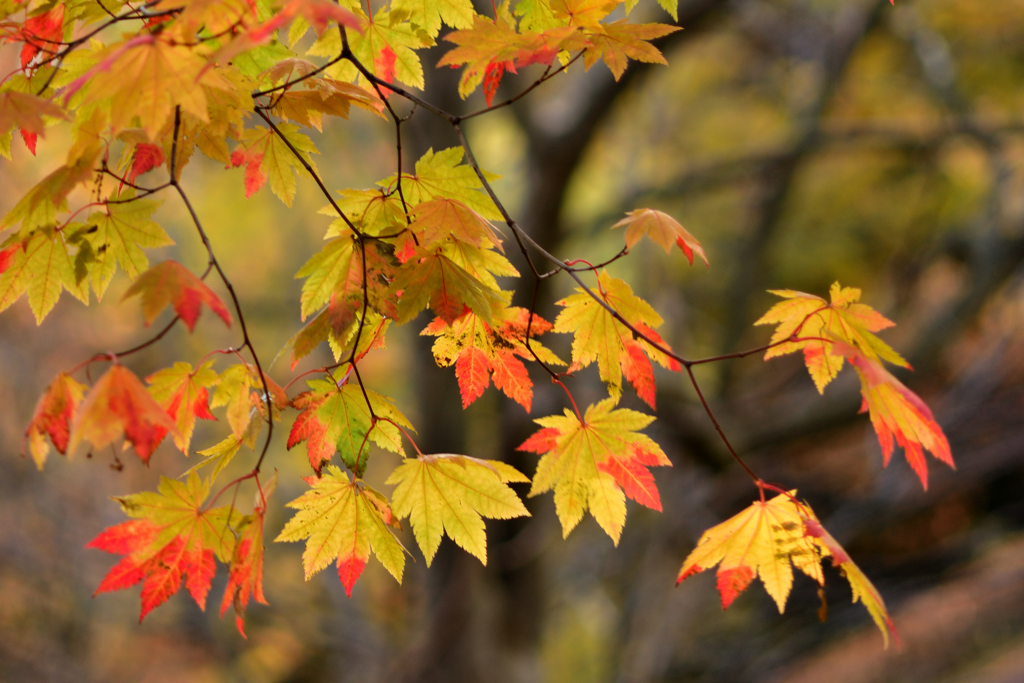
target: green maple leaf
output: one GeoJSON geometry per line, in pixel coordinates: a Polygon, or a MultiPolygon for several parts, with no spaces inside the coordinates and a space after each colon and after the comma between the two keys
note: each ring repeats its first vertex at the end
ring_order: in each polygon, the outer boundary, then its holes
{"type": "Polygon", "coordinates": [[[400,584],[405,566],[404,550],[389,528],[397,525],[385,498],[358,479],[350,479],[348,474],[333,466],[328,466],[320,479],[309,478],[312,489],[286,505],[299,510],[287,523],[275,541],[307,541],[302,558],[306,581],[330,563],[336,561],[340,578],[349,596],[369,557],[372,552],[400,584]]]}
{"type": "MultiPolygon", "coordinates": [[[[81,233],[82,238],[89,243],[90,260],[83,260],[98,300],[101,299],[114,276],[118,263],[130,279],[135,279],[149,268],[149,262],[142,248],[151,248],[175,244],[161,226],[150,218],[161,202],[149,200],[137,200],[121,204],[108,204],[103,211],[94,212],[88,219],[89,228],[81,233]]],[[[130,198],[132,194],[126,193],[125,197],[130,198]]]]}
{"type": "Polygon", "coordinates": [[[557,513],[562,525],[564,537],[568,535],[588,510],[617,546],[626,518],[626,495],[650,507],[660,510],[660,500],[647,466],[670,466],[670,462],[660,447],[651,439],[638,431],[653,422],[654,417],[626,409],[613,409],[616,400],[609,398],[587,408],[583,420],[567,409],[563,416],[547,416],[534,421],[544,427],[518,448],[542,454],[529,496],[534,496],[553,489],[557,513]]]}
{"type": "Polygon", "coordinates": [[[386,483],[397,485],[392,497],[394,512],[400,518],[410,517],[415,536],[429,567],[445,534],[486,565],[486,537],[483,518],[504,519],[530,515],[507,482],[528,482],[529,478],[503,462],[480,460],[461,455],[437,454],[406,460],[391,474],[386,483]]]}
{"type": "MultiPolygon", "coordinates": [[[[415,205],[440,197],[457,200],[488,220],[502,220],[502,215],[488,195],[481,191],[483,185],[471,166],[462,163],[465,151],[460,147],[454,147],[435,152],[431,148],[416,162],[414,175],[403,174],[402,185],[406,202],[415,205]]],[[[397,176],[393,174],[377,184],[390,189],[395,186],[397,176]]],[[[485,174],[488,180],[497,179],[493,174],[485,174]]]]}
{"type": "Polygon", "coordinates": [[[374,444],[389,451],[404,454],[399,426],[411,430],[412,426],[401,412],[385,397],[368,390],[365,396],[359,386],[347,384],[340,387],[328,380],[312,380],[307,383],[310,389],[293,399],[292,404],[301,411],[290,432],[287,444],[289,450],[305,440],[311,466],[318,472],[333,456],[335,450],[339,451],[346,466],[360,476],[365,467],[370,445],[374,444]],[[372,416],[367,404],[367,397],[373,410],[372,416]],[[373,420],[374,415],[382,419],[373,420]]]}
{"type": "Polygon", "coordinates": [[[63,232],[51,229],[37,231],[12,254],[6,268],[0,278],[0,311],[5,310],[27,292],[29,304],[38,324],[43,320],[56,304],[62,291],[66,289],[83,302],[88,303],[88,288],[76,279],[73,258],[70,253],[63,232]]]}

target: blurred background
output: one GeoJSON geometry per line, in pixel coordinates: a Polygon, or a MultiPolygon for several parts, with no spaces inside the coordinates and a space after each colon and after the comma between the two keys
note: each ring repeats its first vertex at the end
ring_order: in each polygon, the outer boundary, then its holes
{"type": "MultiPolygon", "coordinates": [[[[819,624],[816,584],[799,576],[783,616],[757,582],[723,613],[710,571],[673,587],[679,566],[702,532],[749,505],[758,493],[727,455],[681,374],[658,374],[658,419],[649,430],[675,464],[654,472],[665,504],[661,514],[633,505],[617,548],[589,517],[563,541],[550,494],[528,500],[532,518],[488,524],[488,566],[445,542],[428,572],[416,546],[401,587],[373,560],[348,600],[332,569],[303,582],[299,545],[267,543],[266,591],[270,606],[250,606],[246,641],[216,611],[226,578],[221,567],[205,614],[182,592],[138,625],[139,589],[89,597],[116,558],[83,545],[123,515],[109,497],[156,487],[160,475],[177,476],[190,464],[165,444],[147,469],[129,454],[122,469],[110,451],[70,460],[52,454],[43,473],[22,455],[22,436],[36,400],[54,376],[98,351],[121,349],[148,337],[136,303],[118,303],[128,281],[117,279],[102,303],[86,308],[66,295],[38,329],[24,300],[0,316],[0,433],[0,679],[6,681],[503,682],[1007,682],[1024,680],[1024,119],[1024,0],[745,0],[680,0],[678,32],[659,43],[670,66],[632,65],[617,83],[603,66],[573,68],[513,107],[473,120],[469,132],[483,167],[503,176],[496,188],[522,226],[561,257],[600,260],[619,251],[623,233],[607,230],[627,210],[648,205],[671,213],[704,243],[712,266],[707,272],[646,243],[612,268],[667,319],[660,333],[690,359],[759,346],[771,332],[751,325],[774,302],[768,288],[791,288],[825,296],[832,281],[864,289],[863,299],[899,324],[882,334],[917,370],[895,373],[932,406],[953,447],[957,472],[929,458],[931,488],[925,493],[900,454],[883,471],[880,451],[849,370],[819,397],[799,358],[736,361],[700,367],[699,377],[730,439],[763,478],[796,488],[883,594],[903,641],[903,651],[882,650],[882,638],[837,571],[826,568],[828,620],[819,624]]],[[[317,249],[328,222],[313,184],[303,177],[293,211],[264,190],[246,201],[241,172],[194,160],[183,181],[238,292],[262,359],[271,360],[299,326],[297,269],[317,249]]],[[[452,371],[434,366],[422,316],[366,361],[364,376],[371,387],[394,398],[416,425],[423,450],[504,459],[532,476],[537,457],[513,450],[534,430],[530,415],[492,390],[462,412],[452,371]]],[[[368,187],[394,170],[392,125],[359,112],[314,137],[323,154],[316,161],[330,188],[368,187]]],[[[164,342],[129,361],[140,376],[238,341],[206,313],[191,337],[178,327],[164,342]]],[[[283,449],[289,414],[267,458],[281,476],[266,524],[268,539],[277,535],[309,469],[303,449],[283,449]]],[[[13,162],[0,163],[3,211],[63,155],[58,127],[32,159],[16,139],[13,162]]],[[[149,252],[201,270],[206,258],[178,203],[168,197],[158,216],[178,245],[149,252]]],[[[407,160],[457,143],[449,129],[420,110],[408,123],[407,160]]],[[[428,69],[429,98],[455,113],[481,107],[479,92],[464,103],[454,94],[458,71],[428,69]]],[[[537,373],[533,417],[561,412],[565,400],[537,373]]],[[[593,367],[569,381],[578,401],[596,402],[604,393],[593,367]]],[[[542,288],[540,313],[551,320],[571,283],[556,277],[542,288]]],[[[377,454],[366,477],[379,485],[396,462],[393,455],[377,454]]],[[[198,428],[193,447],[206,448],[222,437],[220,424],[198,428]]],[[[633,10],[633,21],[670,21],[648,0],[633,10]]],[[[525,87],[539,72],[527,71],[502,83],[504,97],[525,87]]],[[[567,359],[570,339],[549,334],[543,341],[567,359]]],[[[270,373],[282,384],[292,377],[285,358],[270,373]]],[[[245,450],[232,466],[243,474],[255,457],[245,450]]],[[[297,369],[323,364],[325,349],[297,369]]],[[[644,409],[629,389],[622,405],[644,409]]],[[[426,65],[437,63],[443,47],[423,56],[426,65]]]]}

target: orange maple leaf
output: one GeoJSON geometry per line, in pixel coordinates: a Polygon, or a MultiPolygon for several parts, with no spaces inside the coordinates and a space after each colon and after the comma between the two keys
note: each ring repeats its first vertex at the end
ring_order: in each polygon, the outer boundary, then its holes
{"type": "MultiPolygon", "coordinates": [[[[493,379],[495,386],[530,412],[533,395],[532,386],[526,367],[519,358],[534,359],[525,342],[529,322],[529,336],[533,338],[550,330],[551,324],[534,314],[530,323],[530,311],[517,307],[510,307],[495,314],[490,324],[469,310],[450,324],[438,317],[420,333],[437,337],[432,349],[436,362],[443,368],[455,364],[464,409],[481,396],[493,379]]],[[[545,364],[565,365],[560,359],[536,341],[530,341],[530,347],[545,364]]]]}
{"type": "Polygon", "coordinates": [[[61,373],[50,385],[39,401],[25,433],[31,455],[39,468],[43,466],[48,450],[45,436],[49,436],[54,448],[62,455],[66,453],[70,437],[71,421],[79,403],[82,399],[86,388],[65,373],[61,373]]]}
{"type": "Polygon", "coordinates": [[[143,312],[147,327],[166,306],[171,305],[179,317],[184,321],[190,332],[194,329],[202,304],[206,305],[224,321],[226,325],[231,326],[231,316],[223,302],[206,284],[178,262],[168,259],[142,274],[126,292],[123,299],[141,294],[143,312]]]}
{"type": "Polygon", "coordinates": [[[882,367],[880,363],[871,359],[858,349],[844,342],[835,341],[831,353],[845,357],[856,370],[861,382],[863,400],[860,412],[869,412],[871,421],[878,436],[883,455],[883,466],[887,466],[891,458],[894,442],[903,448],[908,462],[927,491],[928,484],[928,472],[923,450],[930,451],[935,458],[955,468],[948,441],[929,408],[918,396],[882,367]]]}
{"type": "Polygon", "coordinates": [[[177,434],[177,427],[172,419],[151,396],[137,377],[128,368],[115,363],[95,384],[79,405],[72,429],[68,451],[73,452],[84,438],[96,448],[102,448],[123,435],[125,440],[133,446],[139,458],[146,463],[166,432],[177,434]]]}
{"type": "Polygon", "coordinates": [[[232,536],[227,526],[232,510],[226,507],[203,510],[203,504],[209,492],[209,484],[203,481],[193,472],[185,483],[162,477],[158,492],[144,492],[117,499],[125,513],[136,518],[108,528],[85,546],[125,556],[105,576],[93,595],[126,588],[142,582],[140,623],[151,610],[162,604],[179,590],[183,581],[200,608],[205,610],[205,601],[216,569],[215,558],[227,560],[229,548],[226,542],[232,536]]]}

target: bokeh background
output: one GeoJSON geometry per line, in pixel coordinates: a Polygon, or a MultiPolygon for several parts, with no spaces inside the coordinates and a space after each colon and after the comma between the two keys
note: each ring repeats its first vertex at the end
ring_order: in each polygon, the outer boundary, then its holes
{"type": "MultiPolygon", "coordinates": [[[[66,296],[38,329],[24,301],[0,317],[0,679],[5,681],[310,683],[331,681],[560,682],[1007,682],[1024,680],[1024,119],[1024,0],[680,0],[681,31],[660,42],[670,66],[633,65],[617,83],[602,65],[585,74],[578,66],[513,107],[473,121],[469,132],[484,167],[503,176],[496,187],[522,226],[562,257],[603,259],[620,249],[622,233],[607,230],[626,210],[650,205],[672,213],[703,242],[713,265],[708,272],[646,244],[612,268],[665,316],[664,337],[688,358],[726,353],[763,344],[770,331],[751,325],[772,303],[769,287],[825,294],[832,281],[863,288],[865,301],[899,323],[883,336],[913,363],[915,373],[895,373],[932,405],[953,446],[957,472],[931,460],[931,487],[924,493],[900,454],[886,470],[852,376],[842,376],[819,397],[798,358],[737,361],[701,367],[699,377],[731,439],[764,478],[797,488],[882,592],[902,637],[903,651],[882,650],[882,639],[837,572],[827,569],[828,620],[819,624],[816,585],[799,577],[783,616],[757,583],[723,613],[710,572],[674,588],[676,571],[702,531],[749,505],[757,491],[729,459],[681,374],[659,374],[658,420],[649,430],[674,462],[655,473],[665,506],[661,514],[631,504],[624,535],[616,548],[589,517],[563,541],[549,494],[528,501],[532,518],[489,524],[487,567],[446,541],[429,571],[415,548],[401,587],[373,561],[348,599],[332,570],[303,582],[298,544],[267,545],[267,606],[251,606],[245,641],[215,610],[226,578],[221,567],[205,614],[183,592],[138,624],[138,590],[89,597],[115,558],[83,545],[122,515],[109,496],[155,488],[159,475],[177,476],[189,463],[165,444],[147,469],[129,456],[52,457],[42,473],[22,453],[22,436],[37,398],[55,374],[92,355],[147,338],[136,303],[119,303],[127,282],[119,278],[103,302],[87,308],[66,296]]],[[[238,291],[262,358],[271,360],[299,325],[295,271],[317,249],[329,219],[316,213],[324,202],[305,177],[290,212],[265,190],[246,201],[240,173],[195,161],[183,179],[238,291]]],[[[366,362],[364,376],[375,389],[393,396],[417,426],[424,450],[504,459],[532,475],[537,458],[513,450],[532,431],[530,416],[492,390],[463,412],[452,372],[434,367],[422,317],[366,362]]],[[[319,167],[331,188],[368,187],[394,170],[392,126],[358,112],[317,136],[319,167]]],[[[207,315],[191,337],[180,328],[129,364],[140,375],[238,341],[207,315]]],[[[5,210],[61,156],[61,130],[54,129],[33,160],[15,140],[14,161],[0,163],[1,208],[5,210]]],[[[303,448],[288,453],[277,438],[267,459],[281,479],[267,522],[270,539],[279,531],[308,471],[303,448]]],[[[150,253],[202,269],[206,258],[179,205],[169,197],[159,216],[178,245],[150,253]]],[[[451,131],[421,111],[406,125],[408,159],[455,144],[451,131]]],[[[428,69],[430,99],[455,112],[480,107],[479,93],[463,104],[454,93],[457,71],[428,69]]],[[[564,399],[537,376],[534,417],[561,411],[564,399]]],[[[541,312],[550,319],[570,283],[556,277],[541,290],[541,312]]],[[[596,401],[603,391],[592,368],[570,381],[579,400],[596,401]]],[[[380,483],[396,462],[392,455],[378,454],[367,477],[380,483]]],[[[217,424],[203,424],[192,442],[201,449],[220,439],[217,424]]],[[[653,3],[643,0],[633,20],[668,21],[653,3]]],[[[529,71],[502,84],[510,96],[538,75],[529,71]]],[[[282,384],[292,377],[283,359],[270,373],[282,384]]],[[[569,338],[544,340],[567,359],[569,338]]],[[[235,462],[239,474],[252,465],[245,451],[235,462]]],[[[641,407],[628,389],[623,405],[641,407]]],[[[423,58],[435,64],[444,47],[423,58]]]]}

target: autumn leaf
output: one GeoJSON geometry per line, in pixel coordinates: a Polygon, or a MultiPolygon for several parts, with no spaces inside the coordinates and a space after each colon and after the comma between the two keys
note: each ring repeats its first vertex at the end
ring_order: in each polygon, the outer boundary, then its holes
{"type": "Polygon", "coordinates": [[[253,514],[245,517],[238,523],[234,545],[228,570],[228,581],[221,604],[220,615],[222,619],[229,606],[235,609],[236,626],[243,637],[247,637],[244,631],[244,618],[250,597],[262,604],[268,604],[263,592],[263,562],[264,548],[263,533],[266,503],[276,486],[277,473],[268,482],[260,486],[255,496],[253,514]]]}
{"type": "MultiPolygon", "coordinates": [[[[682,29],[681,27],[661,24],[632,24],[623,19],[611,23],[593,25],[585,35],[591,46],[584,54],[584,65],[587,70],[599,59],[603,60],[617,80],[622,76],[630,58],[642,62],[666,65],[667,62],[661,52],[648,42],[682,29]]],[[[600,7],[600,0],[595,4],[600,7]]]]}
{"type": "Polygon", "coordinates": [[[61,2],[46,11],[26,19],[21,29],[12,36],[10,40],[24,42],[20,56],[22,69],[27,68],[38,55],[42,55],[41,62],[46,62],[53,58],[60,49],[63,36],[65,5],[61,2]]]}
{"type": "Polygon", "coordinates": [[[626,409],[614,409],[615,399],[609,398],[587,408],[582,420],[568,408],[563,416],[547,416],[534,421],[544,427],[518,448],[543,455],[534,476],[530,497],[553,489],[556,509],[566,538],[588,510],[617,546],[626,517],[625,497],[657,510],[661,509],[660,497],[647,467],[672,465],[661,448],[651,439],[638,431],[653,422],[654,417],[626,409]]]}
{"type": "Polygon", "coordinates": [[[485,321],[490,321],[495,310],[503,306],[505,301],[501,294],[480,281],[452,259],[440,251],[430,252],[419,247],[407,263],[397,270],[391,289],[396,296],[401,292],[397,307],[397,318],[399,322],[408,321],[428,305],[437,316],[450,323],[459,317],[467,307],[485,321]]]}
{"type": "Polygon", "coordinates": [[[101,151],[100,146],[92,146],[82,152],[78,158],[50,173],[25,194],[11,210],[0,220],[0,230],[19,224],[21,225],[20,236],[24,239],[29,238],[31,231],[40,228],[52,229],[56,224],[58,212],[67,211],[67,197],[75,187],[92,179],[94,175],[93,166],[101,151]]]}
{"type": "Polygon", "coordinates": [[[316,167],[310,155],[318,153],[311,139],[300,132],[297,126],[287,123],[278,123],[279,135],[269,128],[249,128],[244,131],[240,143],[231,156],[231,167],[245,166],[245,185],[247,198],[257,191],[269,180],[271,190],[290,208],[295,195],[297,184],[295,172],[304,172],[303,160],[315,171],[316,167]],[[297,158],[287,143],[298,151],[302,158],[297,158]]]}
{"type": "Polygon", "coordinates": [[[415,537],[429,567],[445,533],[460,546],[486,564],[486,536],[483,518],[506,519],[530,515],[519,498],[506,483],[530,481],[510,465],[497,461],[481,460],[461,455],[437,454],[404,460],[385,483],[397,486],[392,497],[394,514],[399,518],[409,517],[415,537]]]}
{"type": "Polygon", "coordinates": [[[820,563],[829,556],[850,583],[854,601],[862,601],[882,633],[888,648],[889,632],[896,633],[881,596],[832,536],[821,526],[810,507],[796,501],[794,490],[767,501],[758,501],[728,520],[704,532],[680,569],[677,584],[689,577],[718,565],[717,584],[724,609],[728,608],[756,577],[760,579],[782,614],[792,587],[794,566],[823,586],[826,580],[820,563]]]}
{"type": "MultiPolygon", "coordinates": [[[[481,396],[493,378],[495,386],[530,412],[533,394],[532,384],[525,366],[519,358],[534,359],[533,355],[525,344],[528,324],[531,338],[549,331],[552,325],[535,314],[530,321],[530,312],[520,307],[509,307],[495,314],[490,325],[470,310],[450,324],[438,317],[420,333],[437,337],[432,350],[437,364],[443,368],[455,364],[464,409],[481,396]]],[[[542,361],[551,365],[566,365],[557,356],[536,341],[530,341],[530,347],[542,361]]]]}
{"type": "Polygon", "coordinates": [[[867,305],[858,303],[862,292],[858,288],[841,287],[837,281],[830,289],[831,302],[827,303],[819,297],[792,290],[771,290],[772,294],[785,298],[753,324],[758,325],[778,323],[771,339],[772,347],[764,354],[767,359],[803,350],[806,366],[820,393],[842,368],[845,356],[829,352],[833,339],[852,345],[861,351],[867,358],[877,361],[884,360],[909,369],[909,364],[895,351],[872,333],[891,327],[893,323],[867,305]],[[801,341],[785,341],[794,335],[808,338],[801,341]]]}
{"type": "Polygon", "coordinates": [[[692,266],[695,252],[709,268],[708,260],[700,243],[672,217],[658,210],[646,208],[627,212],[627,217],[614,224],[612,228],[626,227],[625,241],[627,248],[631,249],[646,235],[665,250],[666,254],[670,253],[673,244],[678,245],[692,266]]]}
{"type": "Polygon", "coordinates": [[[125,367],[115,363],[95,384],[79,405],[74,421],[68,450],[73,453],[82,440],[88,440],[96,450],[110,444],[123,435],[126,442],[131,443],[140,459],[147,464],[153,451],[168,431],[177,435],[177,427],[173,420],[151,396],[137,377],[125,367]]]}
{"type": "MultiPolygon", "coordinates": [[[[97,298],[102,298],[114,276],[118,263],[129,278],[135,279],[149,268],[149,261],[143,249],[175,244],[161,226],[150,218],[161,203],[152,200],[138,199],[124,203],[107,204],[103,210],[92,213],[87,220],[89,227],[82,233],[80,243],[87,241],[89,245],[87,258],[83,256],[82,246],[76,261],[88,274],[97,298]]],[[[130,189],[124,196],[128,200],[134,196],[130,189]]]]}
{"type": "Polygon", "coordinates": [[[75,270],[71,249],[63,232],[52,229],[38,230],[18,248],[8,252],[6,267],[0,277],[0,312],[19,300],[23,294],[27,294],[28,302],[38,324],[42,322],[56,304],[63,290],[67,290],[83,302],[88,302],[88,285],[79,282],[75,275],[75,270]]]}
{"type": "Polygon", "coordinates": [[[227,506],[203,510],[203,504],[209,493],[209,483],[192,473],[185,483],[162,477],[157,492],[145,492],[116,499],[125,513],[134,519],[106,529],[86,546],[126,556],[108,572],[94,594],[126,588],[142,582],[140,622],[153,609],[162,604],[179,590],[183,581],[198,605],[203,609],[215,570],[215,557],[227,562],[230,556],[232,535],[227,525],[231,510],[227,506]]]}
{"type": "Polygon", "coordinates": [[[164,155],[162,150],[159,146],[147,143],[140,143],[135,146],[132,152],[130,169],[126,177],[126,182],[130,184],[134,183],[137,177],[146,173],[155,168],[159,167],[164,161],[164,155]]]}
{"type": "Polygon", "coordinates": [[[207,361],[194,370],[190,363],[176,362],[173,367],[160,370],[145,379],[150,385],[149,390],[151,394],[174,420],[176,432],[173,436],[175,445],[187,456],[196,418],[216,420],[208,405],[209,397],[207,389],[218,381],[217,373],[211,369],[212,361],[207,361]]]}
{"type": "Polygon", "coordinates": [[[927,450],[935,457],[955,469],[948,441],[929,408],[921,399],[875,361],[860,350],[844,342],[836,341],[832,349],[833,354],[841,354],[855,369],[860,379],[863,399],[861,412],[869,412],[871,421],[878,436],[883,455],[883,466],[887,466],[891,458],[894,442],[903,448],[908,462],[919,478],[925,491],[928,486],[928,473],[923,451],[927,450]]]}
{"type": "Polygon", "coordinates": [[[7,90],[0,92],[0,135],[7,133],[13,128],[18,128],[23,134],[41,135],[45,134],[46,125],[43,117],[65,120],[69,118],[63,109],[52,101],[33,94],[7,90]]]}
{"type": "Polygon", "coordinates": [[[758,501],[728,520],[706,531],[699,540],[697,546],[686,559],[678,575],[677,584],[692,575],[719,565],[717,574],[723,609],[727,608],[746,587],[758,576],[782,613],[792,586],[794,565],[820,584],[824,582],[817,548],[813,540],[805,534],[801,510],[790,497],[796,492],[776,496],[767,502],[758,501]]]}
{"type": "MultiPolygon", "coordinates": [[[[457,200],[474,211],[487,220],[502,220],[502,215],[488,195],[482,191],[482,184],[474,169],[469,165],[461,163],[465,153],[461,147],[451,147],[435,153],[431,147],[415,164],[415,174],[402,174],[403,194],[407,203],[414,206],[438,197],[457,200]]],[[[392,175],[377,184],[383,187],[394,188],[398,176],[392,175]]],[[[486,174],[489,181],[498,178],[492,174],[486,174]]]]}
{"type": "Polygon", "coordinates": [[[387,398],[371,391],[363,392],[358,385],[345,384],[340,387],[327,380],[312,380],[308,382],[310,390],[295,397],[291,403],[301,411],[290,432],[287,444],[289,449],[305,441],[310,464],[318,474],[335,452],[339,452],[346,466],[360,476],[365,468],[371,444],[404,455],[398,426],[412,430],[411,424],[387,398]]]}
{"type": "Polygon", "coordinates": [[[123,298],[127,299],[137,295],[141,296],[143,315],[148,326],[164,308],[170,305],[187,326],[190,332],[193,331],[201,309],[201,305],[205,304],[224,321],[227,326],[231,327],[231,316],[221,299],[201,280],[180,264],[172,260],[167,260],[143,273],[125,293],[123,298]]]}
{"type": "MultiPolygon", "coordinates": [[[[861,602],[868,611],[882,635],[885,648],[889,647],[890,633],[899,648],[900,642],[894,623],[889,615],[883,599],[876,588],[833,537],[820,524],[813,516],[804,516],[805,531],[808,536],[814,538],[823,557],[831,557],[833,566],[838,568],[850,584],[853,602],[861,602]]],[[[805,505],[805,513],[810,511],[805,505]]]]}
{"type": "Polygon", "coordinates": [[[349,597],[372,552],[397,581],[401,583],[405,562],[404,549],[394,536],[391,527],[399,528],[385,497],[372,489],[358,478],[350,479],[348,474],[333,466],[328,466],[320,479],[308,478],[312,489],[286,505],[299,510],[287,523],[275,541],[306,541],[303,562],[306,581],[335,560],[341,581],[349,597]]]}
{"type": "Polygon", "coordinates": [[[350,231],[330,241],[316,254],[310,258],[296,274],[295,278],[307,278],[302,289],[300,314],[303,320],[325,305],[329,305],[328,317],[335,336],[340,337],[362,312],[364,296],[375,311],[384,316],[394,317],[395,311],[388,289],[397,264],[388,245],[369,240],[359,241],[350,231]]]}
{"type": "Polygon", "coordinates": [[[31,455],[37,466],[41,471],[45,462],[49,449],[45,438],[49,436],[54,448],[62,455],[67,453],[70,436],[72,418],[87,388],[65,373],[61,373],[49,386],[37,404],[31,421],[26,430],[25,435],[31,455]]]}
{"type": "Polygon", "coordinates": [[[177,107],[201,121],[208,121],[208,100],[204,86],[220,88],[225,86],[212,71],[205,69],[206,62],[188,47],[172,44],[151,34],[142,33],[121,43],[112,45],[94,56],[98,64],[65,89],[65,101],[84,86],[84,104],[105,103],[110,109],[110,124],[115,134],[131,126],[137,118],[150,140],[154,141],[177,107]]]}
{"type": "MultiPolygon", "coordinates": [[[[565,308],[555,320],[553,332],[573,334],[571,371],[588,366],[596,361],[601,379],[608,385],[609,392],[616,400],[621,394],[623,376],[633,386],[640,398],[653,408],[655,407],[655,385],[651,360],[675,371],[681,367],[671,359],[633,335],[632,331],[616,319],[609,310],[587,292],[577,287],[577,293],[555,303],[565,308]]],[[[598,286],[595,292],[607,306],[618,312],[626,321],[645,333],[662,324],[663,320],[647,302],[635,296],[628,284],[601,271],[598,275],[598,286]]],[[[653,340],[665,343],[658,337],[648,335],[653,340]]]]}
{"type": "Polygon", "coordinates": [[[425,249],[430,249],[449,238],[480,248],[496,247],[503,252],[501,241],[491,225],[479,214],[458,200],[441,197],[415,205],[411,212],[415,219],[409,225],[409,230],[417,236],[420,245],[425,249]]]}

